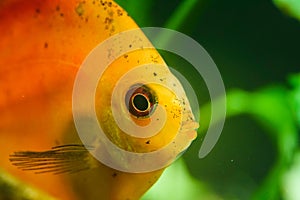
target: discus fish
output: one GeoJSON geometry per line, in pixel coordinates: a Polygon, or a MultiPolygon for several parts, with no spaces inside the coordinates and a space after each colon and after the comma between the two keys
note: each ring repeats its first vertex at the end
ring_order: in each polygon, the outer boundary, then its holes
{"type": "MultiPolygon", "coordinates": [[[[100,145],[97,139],[87,145],[82,143],[74,123],[72,105],[72,93],[77,74],[85,59],[95,47],[109,38],[125,31],[139,28],[123,8],[111,1],[46,0],[42,1],[36,0],[25,1],[17,0],[2,0],[0,4],[0,111],[0,159],[1,167],[29,184],[33,185],[59,199],[139,199],[158,179],[165,167],[148,172],[134,173],[119,170],[101,163],[92,153],[99,152],[107,154],[114,163],[124,165],[131,164],[107,149],[105,145],[100,145]]],[[[157,151],[170,143],[174,143],[171,150],[161,155],[161,157],[178,156],[195,138],[198,124],[195,120],[187,98],[180,83],[169,70],[163,59],[155,49],[143,48],[143,44],[150,43],[140,30],[138,37],[128,38],[127,48],[138,48],[112,60],[99,79],[95,95],[95,110],[98,121],[106,137],[117,147],[126,151],[143,154],[157,151]],[[136,126],[147,127],[152,122],[154,123],[145,133],[135,129],[136,126]],[[179,132],[185,137],[175,144],[174,139],[179,132]],[[135,136],[126,133],[124,127],[133,131],[135,136]],[[155,135],[146,135],[152,131],[157,131],[155,135]],[[162,127],[158,131],[155,123],[162,127]]],[[[125,46],[108,46],[107,58],[125,46]]],[[[83,112],[82,118],[86,117],[83,112]]]]}

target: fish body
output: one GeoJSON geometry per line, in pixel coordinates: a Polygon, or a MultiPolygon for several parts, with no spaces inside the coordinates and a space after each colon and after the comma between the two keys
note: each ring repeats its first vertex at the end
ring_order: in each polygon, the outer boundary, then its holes
{"type": "MultiPolygon", "coordinates": [[[[158,179],[165,167],[144,173],[131,173],[118,170],[103,164],[92,155],[95,151],[102,151],[104,147],[95,142],[88,147],[83,145],[78,135],[74,122],[72,108],[72,93],[78,70],[91,51],[98,45],[109,38],[124,31],[139,28],[136,24],[121,7],[112,1],[82,1],[72,0],[68,1],[52,0],[39,1],[3,0],[0,4],[0,119],[0,143],[2,147],[0,151],[0,159],[1,167],[25,182],[47,192],[52,196],[59,199],[110,199],[114,200],[123,199],[139,199],[158,179]],[[36,172],[53,172],[49,173],[34,174],[32,170],[36,172]]],[[[146,153],[153,152],[172,142],[178,131],[182,126],[182,119],[187,125],[192,124],[187,133],[191,142],[195,137],[195,125],[193,116],[184,93],[180,94],[184,99],[178,99],[178,94],[165,85],[173,79],[180,89],[180,82],[171,74],[159,53],[154,49],[145,49],[141,48],[114,60],[104,72],[99,80],[95,96],[95,105],[97,117],[102,128],[108,139],[118,147],[127,151],[139,153],[146,153]],[[119,128],[112,113],[116,110],[140,126],[147,126],[147,117],[156,112],[156,106],[168,107],[165,114],[166,125],[155,136],[143,138],[132,137],[119,128]],[[136,83],[127,86],[119,87],[119,91],[125,98],[128,90],[132,90],[128,98],[127,106],[120,108],[112,103],[112,95],[119,80],[140,65],[152,64],[161,65],[158,69],[144,70],[144,75],[139,72],[131,72],[136,74],[136,83]],[[146,99],[147,110],[134,103],[139,97],[141,102],[146,99]],[[148,80],[150,76],[154,78],[164,80],[159,84],[148,80]],[[151,92],[153,97],[152,102],[148,98],[151,92]],[[134,91],[131,87],[138,84],[134,91]]],[[[173,152],[175,156],[184,149],[180,148],[173,152]]],[[[142,41],[148,42],[146,37],[142,35],[142,41]]]]}

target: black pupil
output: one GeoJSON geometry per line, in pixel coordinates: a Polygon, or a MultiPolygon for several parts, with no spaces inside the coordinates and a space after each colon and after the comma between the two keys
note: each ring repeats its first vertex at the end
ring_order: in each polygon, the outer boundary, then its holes
{"type": "Polygon", "coordinates": [[[125,96],[125,102],[128,110],[132,116],[139,118],[146,118],[150,116],[155,109],[156,105],[158,102],[155,92],[148,87],[144,85],[140,84],[136,84],[132,86],[131,86],[127,92],[125,96]]]}
{"type": "Polygon", "coordinates": [[[145,97],[145,96],[138,94],[133,98],[133,103],[136,108],[141,111],[145,111],[147,110],[149,106],[149,102],[148,101],[145,97]]]}

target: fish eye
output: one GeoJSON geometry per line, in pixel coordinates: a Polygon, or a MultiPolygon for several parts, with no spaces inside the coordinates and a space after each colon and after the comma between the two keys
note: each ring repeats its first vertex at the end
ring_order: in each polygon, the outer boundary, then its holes
{"type": "Polygon", "coordinates": [[[132,99],[132,104],[135,110],[139,110],[139,111],[143,112],[149,109],[150,105],[149,99],[141,93],[139,93],[135,95],[132,99]]]}
{"type": "Polygon", "coordinates": [[[136,84],[131,87],[128,91],[125,97],[125,102],[127,106],[127,108],[132,115],[138,118],[145,118],[150,116],[153,112],[157,103],[157,97],[154,91],[152,90],[148,87],[144,85],[138,84],[136,84]]]}

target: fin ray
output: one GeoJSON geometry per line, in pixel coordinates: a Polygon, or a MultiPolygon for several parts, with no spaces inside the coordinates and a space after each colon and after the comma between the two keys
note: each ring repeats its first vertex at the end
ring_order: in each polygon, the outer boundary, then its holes
{"type": "Polygon", "coordinates": [[[88,150],[93,149],[92,146],[86,148],[84,145],[74,144],[66,144],[68,145],[53,146],[51,150],[43,151],[21,151],[15,152],[9,156],[9,159],[12,164],[18,168],[25,171],[35,171],[36,174],[47,173],[59,174],[64,173],[75,173],[81,171],[90,169],[93,167],[91,163],[91,156],[88,150]]]}

